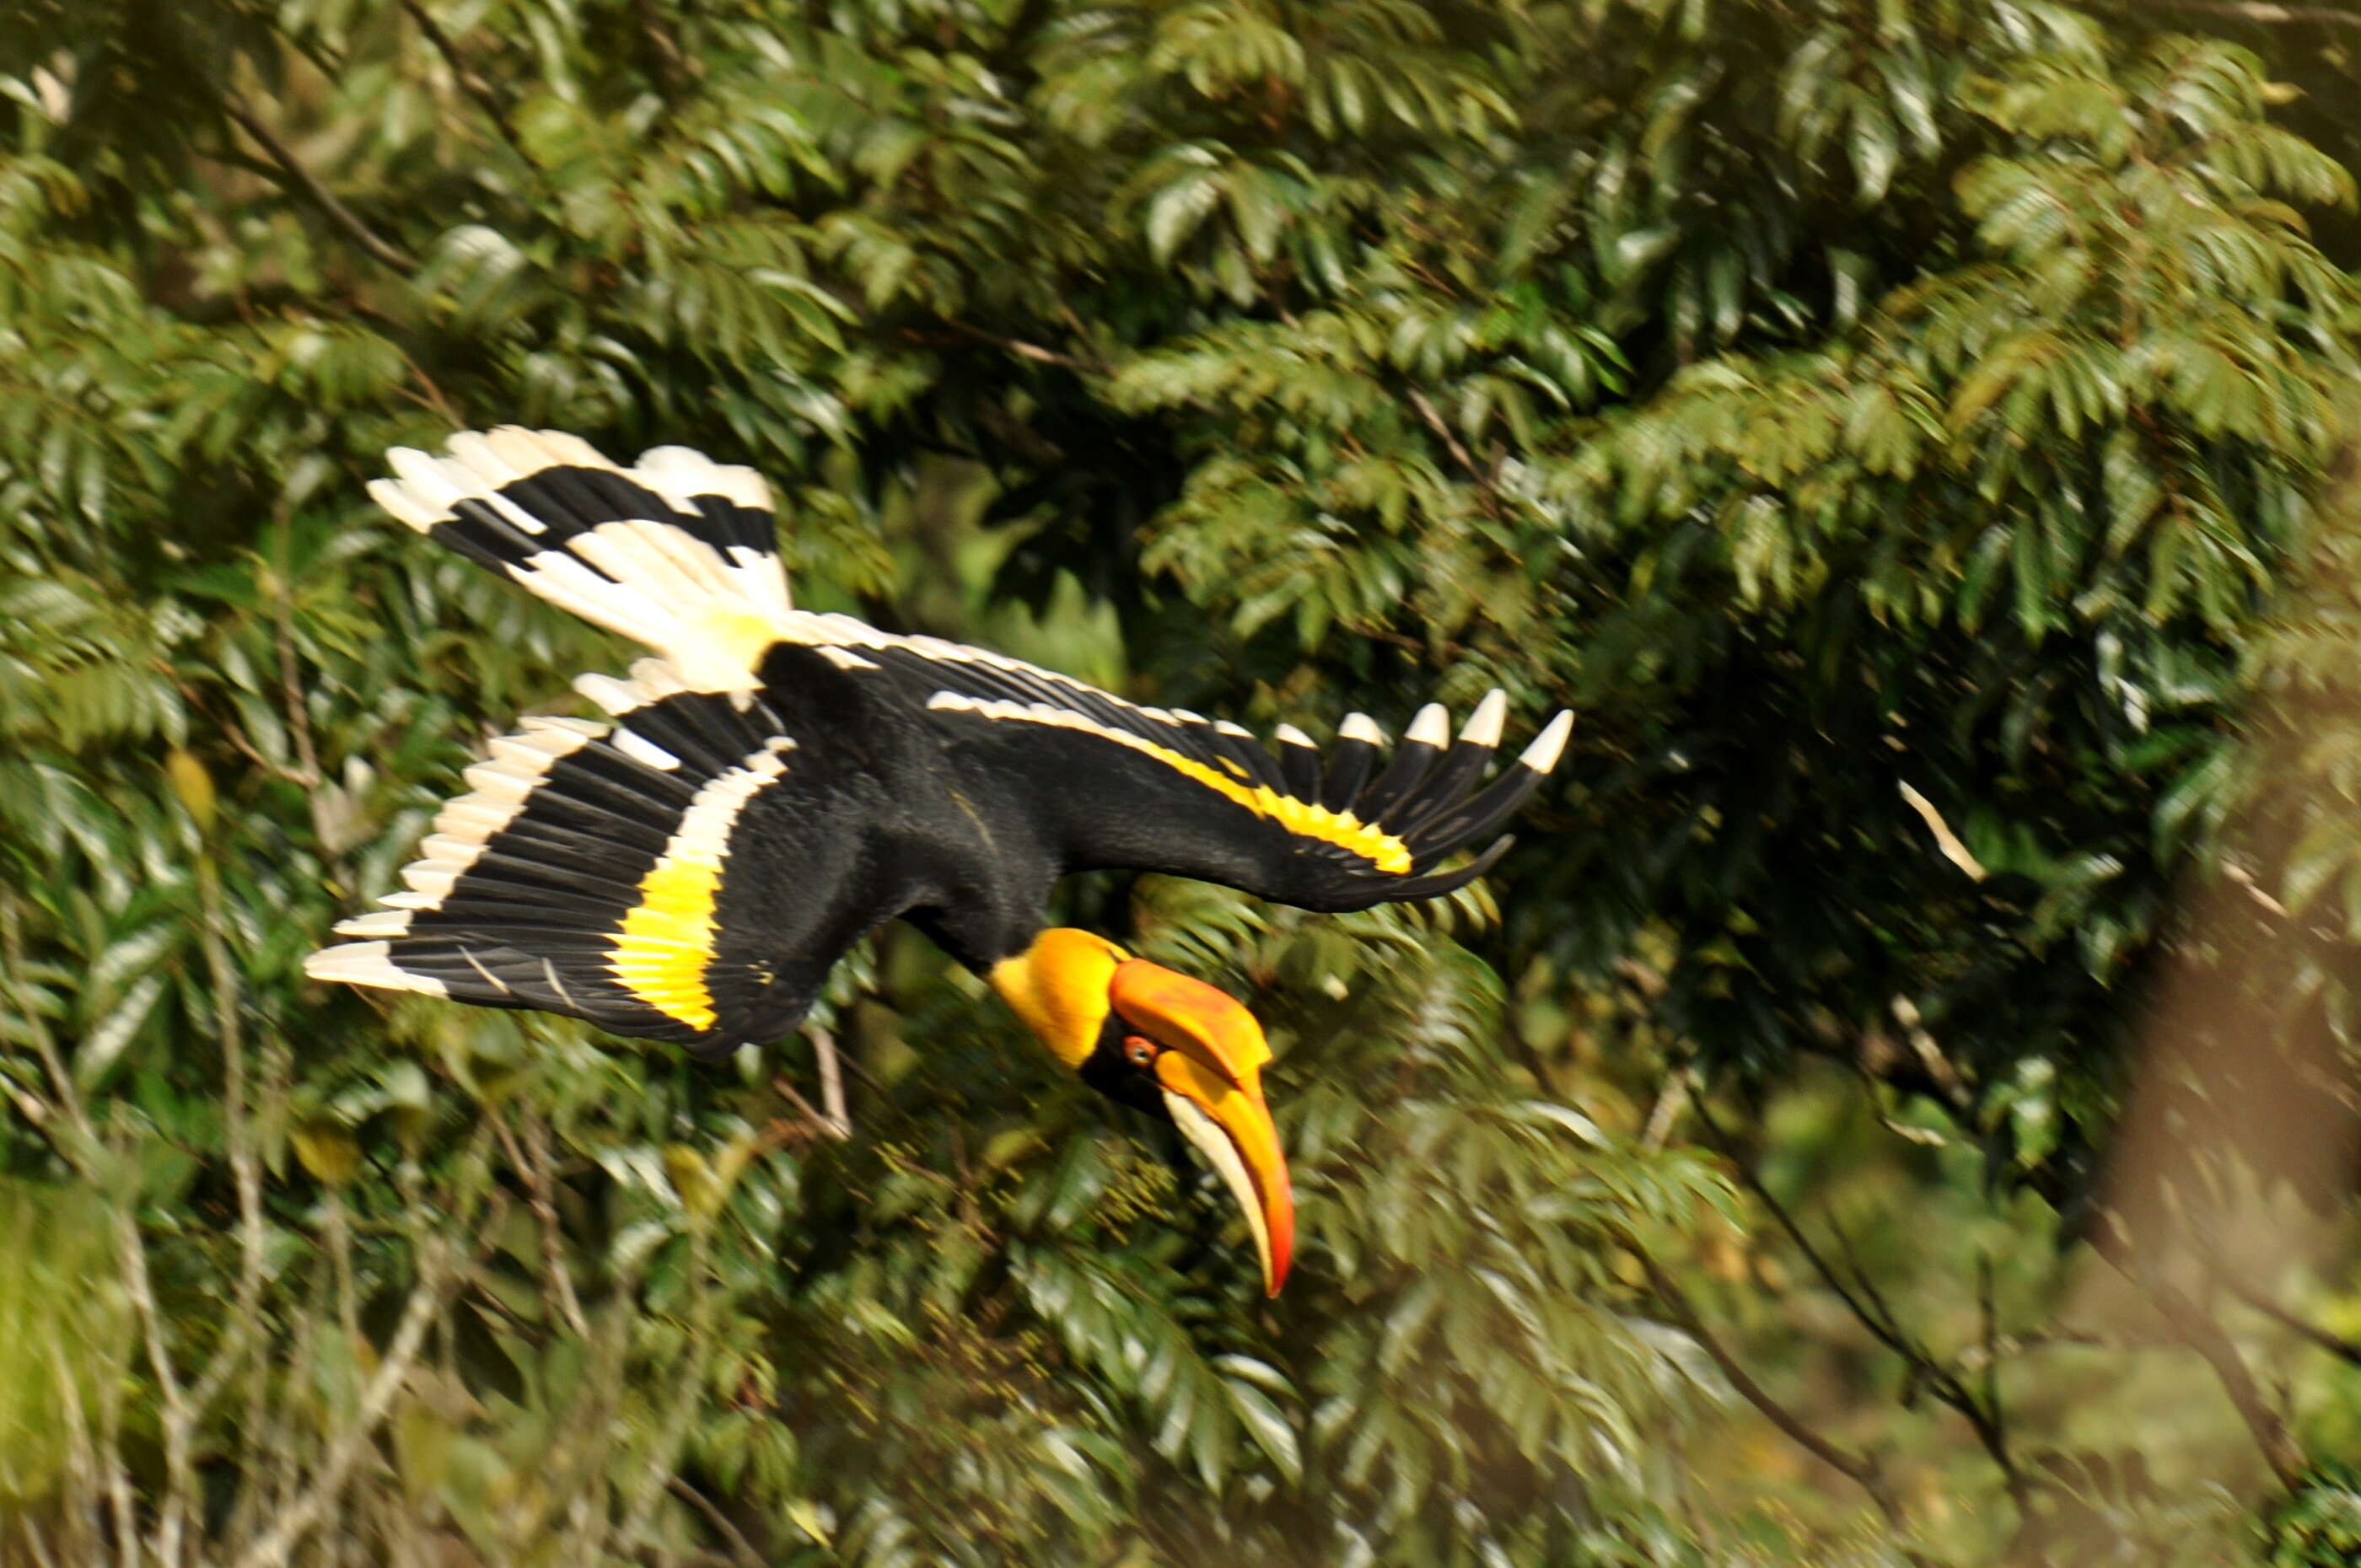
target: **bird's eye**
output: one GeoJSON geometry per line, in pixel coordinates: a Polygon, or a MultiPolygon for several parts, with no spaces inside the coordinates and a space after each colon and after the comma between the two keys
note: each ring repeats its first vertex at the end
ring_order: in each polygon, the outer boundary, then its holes
{"type": "Polygon", "coordinates": [[[1126,1040],[1125,1050],[1127,1058],[1136,1065],[1145,1067],[1150,1064],[1157,1054],[1157,1047],[1148,1041],[1137,1036],[1131,1036],[1126,1040]]]}

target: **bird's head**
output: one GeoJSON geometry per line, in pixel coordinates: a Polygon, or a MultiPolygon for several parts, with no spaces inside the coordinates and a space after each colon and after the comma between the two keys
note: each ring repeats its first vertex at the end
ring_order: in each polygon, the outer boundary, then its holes
{"type": "Polygon", "coordinates": [[[1276,1296],[1288,1272],[1292,1247],[1293,1209],[1288,1173],[1258,1078],[1270,1051],[1259,1024],[1238,1001],[1205,983],[1137,958],[1104,938],[1071,927],[1044,930],[1026,950],[994,966],[988,976],[994,989],[1040,1039],[1089,1084],[1118,1101],[1171,1119],[1220,1175],[1244,1211],[1255,1237],[1268,1292],[1276,1296]]]}

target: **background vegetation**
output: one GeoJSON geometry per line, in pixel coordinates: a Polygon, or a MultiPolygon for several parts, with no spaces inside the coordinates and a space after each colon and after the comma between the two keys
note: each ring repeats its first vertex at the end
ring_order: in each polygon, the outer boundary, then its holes
{"type": "Polygon", "coordinates": [[[2361,520],[2338,488],[2355,384],[2358,24],[2335,6],[2016,0],[14,0],[0,19],[0,1560],[50,1564],[1580,1564],[2352,1562],[2361,1528],[2361,1299],[2351,1274],[2354,981],[2361,914],[2361,520]],[[385,446],[503,421],[576,429],[615,454],[686,442],[771,476],[802,603],[1002,646],[1159,701],[1308,727],[1508,687],[1523,716],[1576,707],[1576,747],[1500,872],[1447,905],[1317,920],[1188,883],[1078,883],[1070,914],[1243,994],[1271,1025],[1304,1245],[1286,1297],[1260,1302],[1235,1224],[1180,1152],[1070,1084],[925,943],[891,932],[847,964],[808,1036],[712,1070],[571,1025],[309,986],[299,959],[391,876],[475,747],[624,651],[407,535],[362,498],[385,446]]]}

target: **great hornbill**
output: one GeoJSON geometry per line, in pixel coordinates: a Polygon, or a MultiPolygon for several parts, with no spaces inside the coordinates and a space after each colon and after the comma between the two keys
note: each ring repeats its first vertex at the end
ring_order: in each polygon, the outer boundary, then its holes
{"type": "Polygon", "coordinates": [[[453,436],[446,458],[398,448],[371,494],[400,521],[561,606],[657,651],[620,680],[593,674],[576,682],[615,722],[530,717],[464,774],[473,792],[448,801],[384,907],[337,926],[351,940],[309,959],[312,977],[561,1014],[712,1057],[793,1031],[847,948],[892,917],[905,918],[982,977],[1060,1060],[1109,1097],[1175,1121],[1244,1207],[1272,1294],[1289,1269],[1293,1220],[1287,1170],[1258,1080],[1270,1053],[1258,1023],[1235,999],[1082,929],[1045,927],[1045,899],[1065,873],[1118,867],[1199,877],[1307,909],[1341,912],[1454,891],[1490,867],[1506,839],[1454,871],[1434,866],[1501,827],[1555,763],[1572,722],[1561,712],[1499,780],[1476,789],[1499,741],[1506,699],[1492,692],[1452,741],[1441,708],[1425,707],[1381,773],[1382,735],[1366,716],[1348,717],[1325,758],[1298,729],[1279,726],[1276,758],[1239,726],[1130,702],[998,653],[792,608],[764,481],[681,447],[656,447],[623,469],[575,436],[511,428],[453,436]]]}

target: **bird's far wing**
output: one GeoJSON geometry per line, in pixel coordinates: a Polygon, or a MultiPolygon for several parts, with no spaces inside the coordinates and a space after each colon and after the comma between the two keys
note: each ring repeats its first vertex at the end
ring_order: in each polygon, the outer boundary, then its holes
{"type": "Polygon", "coordinates": [[[1500,742],[1507,699],[1497,691],[1482,702],[1454,740],[1442,707],[1425,707],[1381,769],[1384,736],[1366,716],[1350,716],[1325,753],[1294,726],[1279,727],[1276,756],[1239,725],[1131,703],[1086,684],[1005,656],[934,639],[895,637],[842,617],[814,616],[806,635],[847,669],[872,668],[898,683],[957,743],[957,752],[1016,785],[1010,793],[1036,815],[1070,871],[1117,867],[1193,876],[1305,908],[1336,912],[1447,893],[1481,875],[1508,846],[1500,839],[1463,867],[1437,869],[1460,850],[1498,834],[1555,764],[1573,722],[1563,711],[1491,784],[1478,788],[1500,742]]]}
{"type": "Polygon", "coordinates": [[[372,498],[404,524],[592,622],[636,640],[664,656],[679,680],[697,691],[750,691],[763,651],[808,618],[794,612],[776,544],[773,503],[766,483],[752,469],[721,464],[676,445],[652,449],[627,469],[575,435],[509,426],[453,435],[445,457],[398,447],[388,455],[396,475],[371,482],[372,498]]]}
{"type": "Polygon", "coordinates": [[[800,1022],[836,950],[793,906],[797,890],[835,885],[848,870],[829,862],[851,836],[828,817],[844,800],[758,697],[690,691],[668,663],[647,659],[624,681],[588,675],[577,685],[623,720],[614,726],[573,718],[529,718],[465,774],[473,792],[445,803],[397,893],[336,928],[353,940],[313,954],[304,967],[313,978],[438,995],[479,1005],[544,1010],[583,1018],[617,1034],[671,1041],[707,1055],[780,1037],[800,1022]]]}

